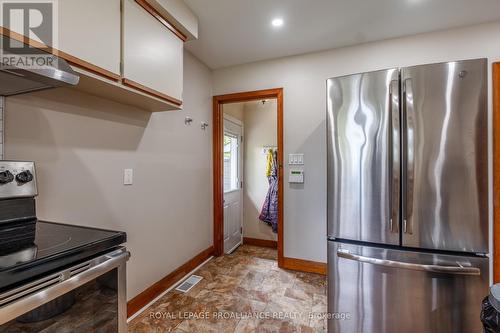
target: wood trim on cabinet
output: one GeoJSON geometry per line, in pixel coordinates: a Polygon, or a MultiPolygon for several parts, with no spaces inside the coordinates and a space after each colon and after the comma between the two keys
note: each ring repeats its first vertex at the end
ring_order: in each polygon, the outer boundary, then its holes
{"type": "Polygon", "coordinates": [[[83,60],[66,53],[62,51],[57,50],[54,54],[69,62],[70,64],[96,74],[112,80],[117,82],[120,81],[121,77],[120,75],[114,73],[83,60]]]}
{"type": "Polygon", "coordinates": [[[278,246],[277,241],[271,240],[257,239],[255,238],[243,237],[243,244],[255,246],[272,248],[276,250],[278,246]]]}
{"type": "Polygon", "coordinates": [[[37,41],[31,39],[27,37],[3,27],[0,27],[0,34],[8,37],[23,43],[30,46],[54,55],[59,57],[65,60],[72,65],[73,65],[93,73],[99,75],[117,82],[121,80],[121,76],[112,72],[90,63],[86,61],[54,48],[46,45],[37,41]]]}
{"type": "Polygon", "coordinates": [[[133,88],[160,99],[164,100],[177,106],[182,106],[182,101],[153,89],[148,87],[129,79],[123,78],[122,81],[123,85],[133,88]]]}
{"type": "Polygon", "coordinates": [[[283,266],[282,268],[286,269],[299,271],[324,275],[327,275],[327,264],[325,263],[318,262],[299,259],[291,258],[284,258],[283,266]]]}
{"type": "Polygon", "coordinates": [[[284,245],[283,241],[284,219],[283,208],[284,202],[283,169],[284,157],[283,124],[284,120],[283,115],[283,88],[276,88],[256,91],[244,92],[221,95],[213,97],[213,181],[214,219],[214,255],[219,256],[223,255],[224,250],[223,245],[223,185],[222,178],[223,174],[222,157],[223,124],[222,105],[227,103],[242,102],[271,98],[277,98],[277,126],[278,148],[278,231],[278,239],[277,243],[278,253],[278,266],[283,268],[284,264],[284,245]]]}
{"type": "Polygon", "coordinates": [[[173,33],[180,39],[184,42],[188,41],[187,40],[187,36],[186,36],[179,30],[164,16],[160,13],[150,4],[145,0],[136,0],[134,1],[149,13],[156,19],[173,33]]]}
{"type": "Polygon", "coordinates": [[[127,317],[130,317],[140,310],[165,291],[183,278],[199,265],[200,265],[213,255],[213,248],[212,246],[197,255],[193,258],[157,282],[136,296],[127,303],[127,317]]]}
{"type": "Polygon", "coordinates": [[[493,255],[494,283],[500,283],[500,62],[498,62],[493,64],[493,165],[493,183],[494,215],[494,226],[493,235],[494,251],[493,255]]]}

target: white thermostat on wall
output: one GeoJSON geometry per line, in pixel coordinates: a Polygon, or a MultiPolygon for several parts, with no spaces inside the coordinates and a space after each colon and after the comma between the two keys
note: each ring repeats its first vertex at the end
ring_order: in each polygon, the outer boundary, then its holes
{"type": "Polygon", "coordinates": [[[302,170],[295,169],[291,169],[289,173],[289,183],[300,183],[298,184],[304,183],[304,171],[302,170]]]}

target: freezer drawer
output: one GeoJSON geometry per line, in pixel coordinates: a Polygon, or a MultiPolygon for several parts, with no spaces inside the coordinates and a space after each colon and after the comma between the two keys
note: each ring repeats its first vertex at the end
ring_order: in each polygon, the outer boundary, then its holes
{"type": "Polygon", "coordinates": [[[327,127],[327,158],[328,164],[327,187],[327,199],[328,237],[379,243],[399,245],[400,165],[399,137],[400,133],[399,108],[399,71],[395,69],[386,70],[329,79],[327,83],[328,94],[327,127]]]}
{"type": "Polygon", "coordinates": [[[488,293],[488,258],[470,257],[411,252],[338,243],[330,241],[328,245],[328,266],[329,271],[328,282],[328,313],[335,318],[328,320],[328,333],[420,333],[425,332],[448,333],[482,333],[480,318],[481,301],[488,293]]]}

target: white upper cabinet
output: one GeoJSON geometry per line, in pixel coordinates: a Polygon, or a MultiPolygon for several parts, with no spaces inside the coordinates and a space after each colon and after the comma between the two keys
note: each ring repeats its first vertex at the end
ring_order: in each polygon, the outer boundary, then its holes
{"type": "MultiPolygon", "coordinates": [[[[90,64],[113,74],[118,78],[120,74],[121,44],[121,27],[120,0],[57,0],[58,20],[58,42],[57,49],[86,62],[90,64]]],[[[110,74],[99,70],[93,68],[102,74],[110,74]]]]}
{"type": "Polygon", "coordinates": [[[125,84],[139,88],[167,99],[172,97],[174,104],[179,104],[182,99],[183,79],[183,41],[177,36],[162,22],[133,0],[124,0],[123,15],[123,76],[125,84]]]}
{"type": "MultiPolygon", "coordinates": [[[[15,33],[9,35],[19,43],[28,43],[33,47],[42,47],[46,43],[53,47],[56,54],[70,63],[81,75],[80,84],[75,88],[100,96],[153,111],[160,111],[178,109],[182,106],[183,78],[183,53],[184,41],[197,35],[197,20],[181,0],[159,2],[155,0],[52,0],[57,18],[52,42],[43,41],[31,30],[28,40],[22,37],[25,32],[23,11],[17,10],[9,17],[12,21],[7,30],[1,29],[0,33],[6,34],[10,30],[15,33]]],[[[4,23],[0,14],[0,26],[4,23]]]]}

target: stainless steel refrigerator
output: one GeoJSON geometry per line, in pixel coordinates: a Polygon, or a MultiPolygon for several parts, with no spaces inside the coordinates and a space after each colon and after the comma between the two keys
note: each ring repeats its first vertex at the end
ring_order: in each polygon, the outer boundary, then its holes
{"type": "Polygon", "coordinates": [[[329,333],[409,333],[413,332],[466,333],[481,332],[480,312],[482,298],[489,294],[488,221],[487,59],[479,59],[384,70],[334,78],[327,80],[328,240],[328,307],[331,318],[328,322],[329,333]]]}

